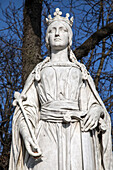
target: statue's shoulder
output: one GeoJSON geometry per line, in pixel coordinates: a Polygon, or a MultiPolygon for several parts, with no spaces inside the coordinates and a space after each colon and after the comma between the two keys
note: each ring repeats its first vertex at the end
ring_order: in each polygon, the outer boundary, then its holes
{"type": "Polygon", "coordinates": [[[42,62],[38,63],[29,75],[25,83],[24,88],[22,92],[22,93],[26,93],[27,91],[34,82],[35,80],[39,81],[40,79],[40,72],[41,68],[45,63],[49,61],[49,57],[46,57],[42,62]]]}
{"type": "Polygon", "coordinates": [[[46,57],[43,61],[37,64],[28,77],[28,80],[33,79],[34,81],[34,79],[38,80],[37,78],[37,74],[39,77],[41,69],[48,61],[49,63],[50,58],[48,57],[46,57]]]}
{"type": "Polygon", "coordinates": [[[78,62],[80,61],[75,60],[74,63],[79,70],[81,71],[83,79],[87,79],[87,78],[89,74],[89,73],[86,68],[86,66],[82,63],[78,62]]]}
{"type": "Polygon", "coordinates": [[[72,50],[70,52],[70,58],[73,63],[80,69],[82,73],[84,78],[86,79],[85,77],[86,75],[86,78],[89,73],[86,68],[84,64],[79,62],[75,56],[72,50]]]}
{"type": "Polygon", "coordinates": [[[34,70],[34,78],[37,82],[38,81],[40,80],[40,76],[41,74],[40,73],[42,68],[46,63],[50,61],[50,57],[46,57],[43,61],[36,65],[36,66],[34,70]]]}
{"type": "Polygon", "coordinates": [[[77,61],[77,64],[78,62],[82,73],[82,78],[83,80],[87,80],[90,85],[94,88],[96,88],[92,77],[91,76],[86,67],[84,64],[77,61]]]}

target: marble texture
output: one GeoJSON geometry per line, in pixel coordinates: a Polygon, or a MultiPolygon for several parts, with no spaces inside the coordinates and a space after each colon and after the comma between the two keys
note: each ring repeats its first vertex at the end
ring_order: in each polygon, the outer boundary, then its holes
{"type": "Polygon", "coordinates": [[[94,83],[90,75],[83,64],[79,63],[70,48],[72,43],[72,31],[68,22],[59,19],[59,13],[57,8],[54,21],[50,23],[47,30],[46,39],[47,46],[50,51],[50,56],[36,66],[29,76],[26,82],[23,90],[21,94],[16,93],[15,98],[14,105],[17,105],[13,118],[12,133],[12,145],[11,150],[9,170],[82,170],[112,170],[112,154],[111,131],[111,124],[109,115],[97,91],[96,91],[94,83]]]}

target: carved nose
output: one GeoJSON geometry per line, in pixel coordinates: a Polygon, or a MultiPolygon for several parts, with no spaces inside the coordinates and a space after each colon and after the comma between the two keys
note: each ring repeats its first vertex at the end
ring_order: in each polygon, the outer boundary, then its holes
{"type": "Polygon", "coordinates": [[[56,29],[55,36],[59,36],[59,29],[56,29]]]}

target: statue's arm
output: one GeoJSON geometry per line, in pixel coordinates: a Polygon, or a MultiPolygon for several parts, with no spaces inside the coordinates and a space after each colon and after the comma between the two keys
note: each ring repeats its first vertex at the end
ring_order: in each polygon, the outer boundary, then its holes
{"type": "MultiPolygon", "coordinates": [[[[23,101],[23,106],[26,113],[28,117],[29,121],[31,125],[31,130],[34,131],[35,127],[39,120],[39,106],[38,93],[37,93],[35,85],[36,81],[38,82],[40,79],[40,69],[42,65],[49,61],[49,58],[46,58],[43,62],[39,63],[35,68],[30,74],[26,81],[24,88],[21,94],[22,95],[26,95],[27,97],[27,99],[24,103],[23,101]]],[[[30,133],[29,132],[25,119],[21,111],[21,109],[20,108],[19,111],[15,111],[14,118],[13,128],[15,132],[14,131],[13,144],[14,142],[16,147],[15,146],[14,152],[17,153],[18,152],[16,148],[19,146],[17,145],[21,146],[18,144],[18,140],[15,140],[15,135],[17,134],[14,128],[15,126],[18,127],[19,134],[21,134],[18,136],[21,136],[23,141],[24,141],[26,148],[28,151],[28,153],[34,156],[39,156],[39,154],[35,153],[34,153],[36,146],[37,148],[37,144],[36,140],[33,140],[30,133]]],[[[18,110],[17,108],[19,107],[17,107],[16,110],[18,110]]],[[[39,151],[39,148],[38,149],[39,151]]]]}
{"type": "Polygon", "coordinates": [[[21,108],[20,109],[21,112],[20,117],[18,120],[18,122],[19,132],[21,136],[23,141],[24,141],[25,146],[29,154],[35,157],[40,156],[38,155],[40,148],[39,150],[39,146],[38,146],[34,132],[35,126],[36,126],[36,122],[38,122],[39,116],[39,108],[38,97],[37,92],[35,87],[34,82],[33,82],[26,94],[27,98],[27,100],[22,103],[24,110],[24,115],[25,113],[28,119],[28,123],[26,120],[26,119],[23,114],[21,108]]]}
{"type": "Polygon", "coordinates": [[[25,121],[23,121],[19,123],[19,131],[21,135],[25,145],[26,149],[30,155],[34,157],[38,157],[39,155],[38,156],[39,151],[38,153],[39,149],[39,148],[37,144],[37,141],[34,141],[31,136],[28,130],[28,126],[27,128],[25,121]]]}
{"type": "MultiPolygon", "coordinates": [[[[87,102],[86,101],[87,108],[87,112],[88,110],[87,114],[83,120],[84,128],[83,126],[83,131],[87,131],[95,129],[99,124],[100,118],[101,120],[104,119],[105,113],[105,111],[103,107],[99,101],[98,100],[98,96],[95,95],[99,95],[96,90],[93,83],[91,86],[91,83],[89,86],[89,81],[88,83],[86,79],[85,87],[86,85],[85,90],[86,95],[85,99],[87,102]],[[95,90],[96,92],[98,94],[95,94],[95,90]],[[92,85],[92,89],[91,88],[92,85]]],[[[83,95],[82,97],[84,97],[83,95]]]]}

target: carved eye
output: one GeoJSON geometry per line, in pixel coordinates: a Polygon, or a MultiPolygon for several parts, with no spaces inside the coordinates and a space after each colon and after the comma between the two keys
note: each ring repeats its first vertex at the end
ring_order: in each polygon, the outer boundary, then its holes
{"type": "Polygon", "coordinates": [[[50,29],[49,32],[50,33],[54,33],[56,28],[54,28],[54,27],[50,29]]]}
{"type": "Polygon", "coordinates": [[[49,30],[49,33],[53,32],[51,31],[53,30],[49,30]]]}
{"type": "Polygon", "coordinates": [[[58,28],[60,29],[60,31],[64,32],[68,32],[68,30],[66,28],[62,27],[58,28]]]}

